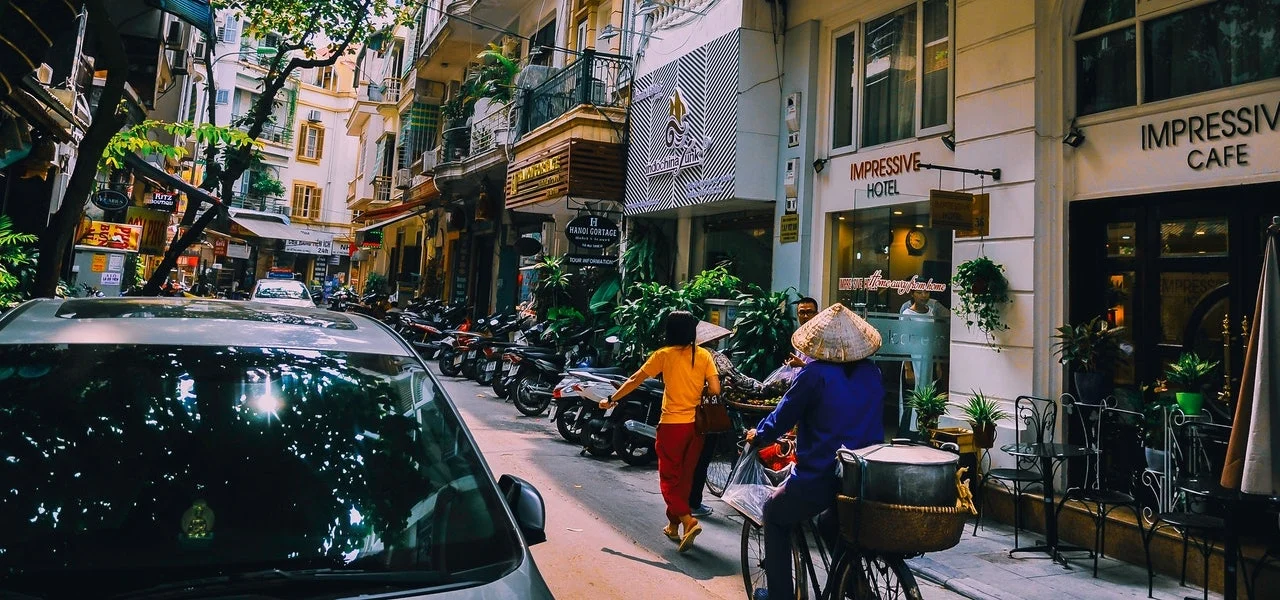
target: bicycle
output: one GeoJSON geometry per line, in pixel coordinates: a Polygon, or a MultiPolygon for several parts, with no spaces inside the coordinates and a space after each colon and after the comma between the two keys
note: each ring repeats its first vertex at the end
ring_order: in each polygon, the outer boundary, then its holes
{"type": "Polygon", "coordinates": [[[768,413],[762,412],[749,415],[730,406],[728,410],[733,427],[730,432],[717,434],[715,438],[716,447],[707,469],[706,488],[712,495],[718,498],[722,496],[739,456],[742,437],[741,433],[747,429],[756,427],[768,413]]]}

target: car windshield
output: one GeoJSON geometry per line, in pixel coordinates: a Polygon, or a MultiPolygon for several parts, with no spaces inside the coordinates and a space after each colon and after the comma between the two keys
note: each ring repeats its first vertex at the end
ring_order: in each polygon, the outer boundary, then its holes
{"type": "Polygon", "coordinates": [[[521,554],[519,539],[482,462],[441,389],[415,358],[367,354],[237,347],[70,345],[0,345],[0,596],[12,591],[42,598],[83,597],[83,582],[92,581],[98,596],[134,591],[179,581],[276,569],[327,569],[384,572],[430,571],[454,581],[492,581],[515,568],[521,554]]]}
{"type": "Polygon", "coordinates": [[[255,291],[254,297],[259,298],[284,299],[292,299],[311,300],[310,294],[306,287],[300,284],[260,284],[255,291]]]}

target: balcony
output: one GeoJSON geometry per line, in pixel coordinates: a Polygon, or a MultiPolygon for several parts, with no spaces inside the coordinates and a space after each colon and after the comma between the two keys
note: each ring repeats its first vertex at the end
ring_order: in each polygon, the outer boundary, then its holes
{"type": "MultiPolygon", "coordinates": [[[[262,141],[267,141],[291,148],[293,140],[293,132],[291,127],[287,127],[272,123],[268,123],[263,126],[262,132],[258,139],[262,141]]],[[[248,116],[244,114],[232,114],[232,122],[237,129],[248,132],[248,125],[241,125],[248,116]]]]}
{"type": "Polygon", "coordinates": [[[368,86],[368,99],[373,102],[392,104],[398,103],[400,98],[401,84],[399,78],[388,77],[383,79],[382,84],[370,83],[368,86]]]}
{"type": "Polygon", "coordinates": [[[238,193],[234,195],[230,202],[229,206],[233,208],[285,215],[289,215],[290,211],[289,203],[283,198],[277,197],[250,197],[247,195],[238,193]]]}
{"type": "Polygon", "coordinates": [[[509,143],[511,103],[504,105],[494,105],[487,114],[471,121],[470,126],[454,127],[443,131],[443,141],[435,170],[436,182],[447,182],[500,165],[505,166],[506,158],[501,149],[509,143]]]}
{"type": "Polygon", "coordinates": [[[392,183],[392,177],[388,176],[376,176],[373,180],[373,202],[383,204],[391,202],[391,193],[393,188],[392,183]]]}
{"type": "Polygon", "coordinates": [[[529,133],[582,105],[591,105],[596,107],[621,109],[625,108],[632,77],[632,64],[628,57],[598,53],[588,50],[576,61],[540,85],[522,93],[522,105],[518,127],[518,137],[522,138],[529,133]]]}

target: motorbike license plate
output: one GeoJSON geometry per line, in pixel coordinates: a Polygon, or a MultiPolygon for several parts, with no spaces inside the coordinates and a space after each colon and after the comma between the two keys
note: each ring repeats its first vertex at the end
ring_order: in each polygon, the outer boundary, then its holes
{"type": "Polygon", "coordinates": [[[492,362],[487,362],[484,369],[487,374],[496,370],[496,363],[492,362]]]}
{"type": "Polygon", "coordinates": [[[603,416],[607,419],[612,414],[617,407],[617,405],[614,405],[606,410],[603,416]]]}
{"type": "Polygon", "coordinates": [[[456,340],[452,337],[447,337],[442,340],[441,341],[442,344],[449,345],[453,345],[456,340]]]}
{"type": "Polygon", "coordinates": [[[555,421],[558,408],[558,405],[553,404],[549,412],[549,419],[550,423],[555,421]]]}
{"type": "Polygon", "coordinates": [[[509,374],[514,370],[516,365],[513,363],[505,363],[503,369],[505,374],[509,374]]]}
{"type": "Polygon", "coordinates": [[[477,350],[469,350],[466,354],[466,359],[470,359],[474,358],[477,354],[477,350]]]}
{"type": "Polygon", "coordinates": [[[453,358],[453,362],[454,366],[460,366],[463,361],[463,355],[457,354],[455,354],[453,358]]]}

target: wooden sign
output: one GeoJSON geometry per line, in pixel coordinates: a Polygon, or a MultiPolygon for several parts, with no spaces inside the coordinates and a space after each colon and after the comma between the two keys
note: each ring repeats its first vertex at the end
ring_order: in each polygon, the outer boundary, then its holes
{"type": "Polygon", "coordinates": [[[570,139],[525,157],[517,156],[517,160],[508,169],[506,192],[506,207],[513,208],[567,197],[623,201],[624,162],[621,144],[576,139],[570,139]]]}
{"type": "Polygon", "coordinates": [[[961,238],[984,237],[990,235],[990,194],[973,194],[972,211],[972,224],[971,228],[965,229],[957,229],[955,232],[955,238],[961,238]]]}
{"type": "Polygon", "coordinates": [[[973,227],[972,213],[973,195],[968,193],[942,190],[930,190],[929,201],[930,227],[938,229],[968,230],[973,227]]]}

